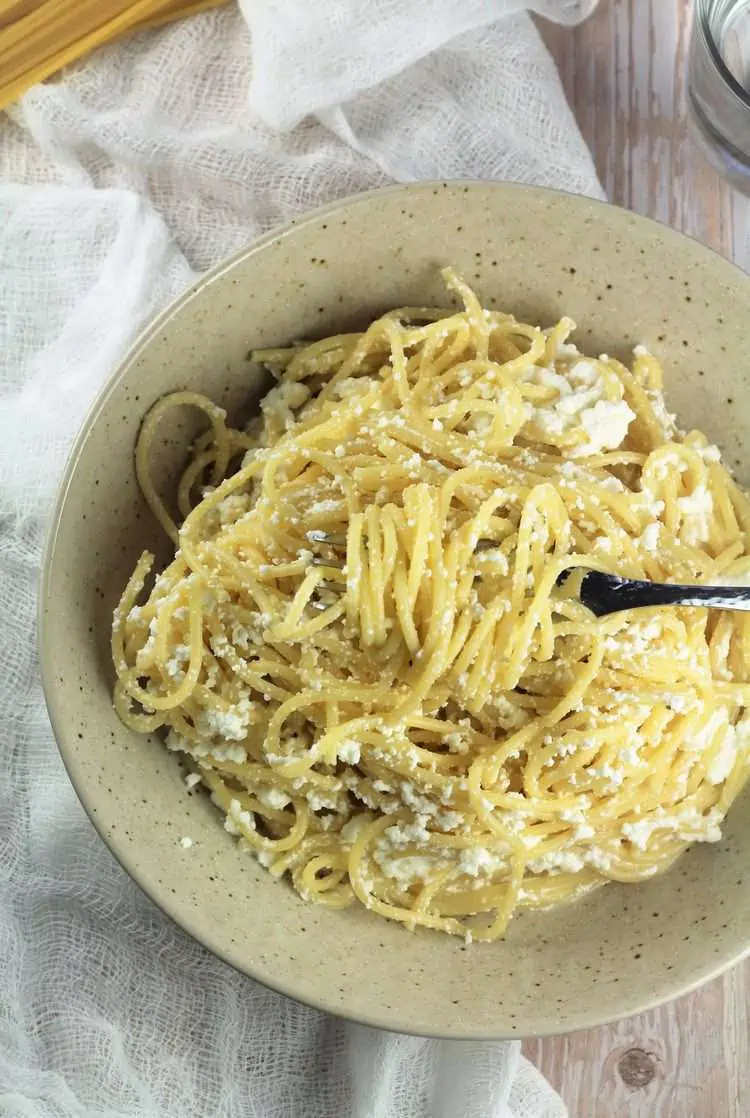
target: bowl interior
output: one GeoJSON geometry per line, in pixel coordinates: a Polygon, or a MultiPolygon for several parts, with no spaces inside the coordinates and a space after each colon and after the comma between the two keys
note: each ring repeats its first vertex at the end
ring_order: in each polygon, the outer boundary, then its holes
{"type": "MultiPolygon", "coordinates": [[[[131,874],[165,911],[223,959],[263,982],[304,1001],[378,1026],[428,1035],[478,1038],[555,1033],[627,1015],[684,991],[744,954],[750,937],[750,812],[736,804],[720,844],[694,848],[665,876],[637,886],[610,886],[564,909],[516,917],[503,942],[471,946],[433,933],[411,934],[363,911],[330,912],[303,903],[286,884],[276,883],[224,833],[215,810],[201,793],[188,796],[177,761],[156,738],[140,737],[121,726],[112,708],[109,637],[112,609],[139,554],[159,542],[159,530],[139,495],[133,471],[133,447],[141,419],[154,399],[173,389],[195,389],[226,405],[235,420],[247,415],[263,389],[263,373],[247,359],[250,348],[333,334],[398,304],[447,303],[438,272],[448,262],[460,269],[488,305],[511,310],[525,320],[548,325],[565,312],[577,320],[580,349],[627,357],[635,344],[645,343],[665,361],[668,403],[686,428],[700,426],[721,446],[730,465],[750,481],[750,416],[746,384],[750,346],[750,281],[725,261],[671,230],[599,203],[546,191],[498,184],[417,185],[361,197],[317,213],[254,246],[200,282],[149,329],[95,406],[70,462],[51,535],[42,593],[42,659],[49,709],[70,776],[101,835],[131,874]],[[187,850],[178,841],[186,834],[195,841],[187,850]]],[[[167,427],[154,478],[163,493],[184,459],[192,418],[185,414],[167,427]]]]}

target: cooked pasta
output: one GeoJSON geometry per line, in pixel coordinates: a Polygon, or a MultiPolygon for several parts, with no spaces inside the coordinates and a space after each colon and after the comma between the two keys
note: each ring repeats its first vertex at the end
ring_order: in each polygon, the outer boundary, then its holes
{"type": "Polygon", "coordinates": [[[446,269],[445,282],[463,309],[404,308],[385,315],[364,331],[255,355],[278,379],[248,430],[231,429],[222,410],[200,395],[184,391],[159,400],[144,422],[136,450],[136,470],[146,499],[176,547],[175,558],[144,593],[154,558],[142,556],[114,614],[115,705],[123,721],[140,732],[166,730],[166,746],[190,759],[189,785],[205,785],[231,834],[276,877],[288,876],[303,898],[337,908],[356,902],[389,919],[481,940],[498,938],[516,909],[554,906],[611,881],[636,882],[667,869],[689,843],[719,839],[721,821],[749,775],[746,705],[750,700],[750,617],[685,607],[640,609],[597,619],[559,582],[562,572],[583,567],[661,581],[741,581],[750,571],[749,502],[702,433],[681,433],[664,407],[659,361],[639,346],[630,368],[609,357],[585,358],[568,339],[575,325],[566,318],[548,331],[483,307],[459,276],[446,269]],[[178,486],[179,528],[154,488],[148,466],[163,414],[177,405],[201,408],[210,421],[178,486]]]}

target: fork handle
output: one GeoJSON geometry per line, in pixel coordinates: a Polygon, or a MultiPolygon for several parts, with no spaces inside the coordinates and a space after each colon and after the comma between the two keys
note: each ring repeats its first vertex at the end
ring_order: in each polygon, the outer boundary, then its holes
{"type": "Polygon", "coordinates": [[[613,613],[636,608],[670,605],[681,605],[744,611],[750,611],[750,587],[687,585],[668,584],[623,578],[619,576],[596,571],[589,571],[583,577],[579,596],[582,603],[599,617],[613,613]]]}

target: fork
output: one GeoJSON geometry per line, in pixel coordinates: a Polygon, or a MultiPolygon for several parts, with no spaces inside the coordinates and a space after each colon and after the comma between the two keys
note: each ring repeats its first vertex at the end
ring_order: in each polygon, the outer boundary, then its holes
{"type": "MultiPolygon", "coordinates": [[[[627,578],[614,574],[579,568],[570,568],[562,572],[557,581],[558,586],[563,586],[571,574],[583,572],[576,595],[582,604],[598,617],[638,608],[679,605],[740,611],[750,611],[750,586],[721,586],[670,584],[627,578]]],[[[307,534],[309,542],[334,548],[346,546],[346,536],[311,529],[307,534]]],[[[311,562],[316,565],[343,570],[343,561],[316,556],[311,562]]],[[[495,546],[492,541],[480,540],[476,550],[483,550],[495,546]]],[[[325,589],[338,589],[335,583],[324,583],[325,589]]]]}

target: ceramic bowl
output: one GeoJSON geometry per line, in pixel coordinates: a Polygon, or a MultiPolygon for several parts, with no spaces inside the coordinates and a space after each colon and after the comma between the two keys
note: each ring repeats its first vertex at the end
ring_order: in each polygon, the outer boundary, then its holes
{"type": "MultiPolygon", "coordinates": [[[[728,463],[750,482],[750,410],[747,386],[750,346],[750,280],[723,259],[674,231],[613,207],[578,197],[510,184],[416,184],[369,194],[320,210],[255,243],[201,280],[148,328],[100,396],[77,441],[62,486],[47,549],[41,596],[41,657],[49,711],[70,778],[99,833],[128,872],[163,910],[204,945],[243,973],[303,1002],[385,1029],[458,1038],[493,1038],[562,1032],[633,1014],[686,991],[744,956],[750,940],[750,817],[746,798],[735,805],[720,843],[692,848],[667,874],[642,885],[609,886],[560,910],[518,915],[501,942],[470,945],[429,931],[412,934],[359,908],[331,912],[303,902],[286,883],[275,883],[225,832],[205,795],[188,796],[177,759],[154,737],[138,736],[120,725],[110,702],[113,677],[108,646],[113,607],[140,552],[157,544],[161,534],[138,493],[132,451],[141,419],[156,398],[178,388],[196,389],[228,407],[235,421],[250,415],[264,384],[261,371],[247,359],[250,349],[325,335],[359,324],[396,305],[445,302],[438,269],[449,262],[462,272],[489,306],[508,309],[526,321],[548,325],[565,313],[576,319],[581,349],[626,357],[637,342],[647,344],[665,363],[668,402],[686,427],[699,426],[722,447],[728,463]],[[185,850],[178,840],[187,834],[195,843],[185,850]]],[[[158,487],[168,486],[185,457],[189,431],[172,427],[154,469],[158,487]]]]}

